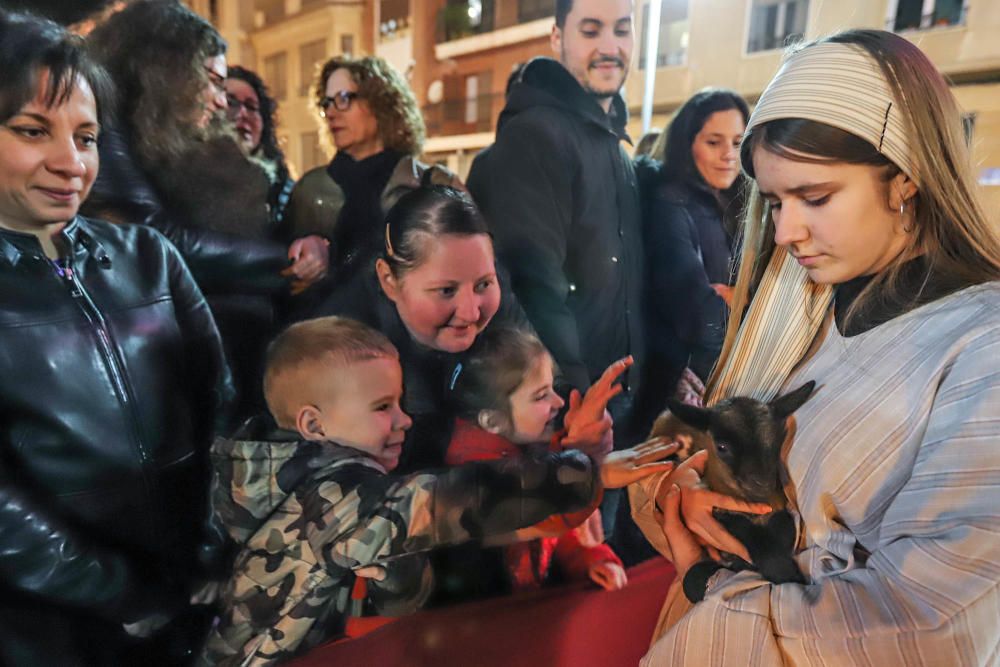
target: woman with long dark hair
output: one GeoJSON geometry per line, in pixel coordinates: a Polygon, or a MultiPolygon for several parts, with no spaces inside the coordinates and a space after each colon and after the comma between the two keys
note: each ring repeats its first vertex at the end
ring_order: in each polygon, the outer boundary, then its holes
{"type": "Polygon", "coordinates": [[[706,379],[720,351],[728,309],[727,302],[732,273],[732,258],[736,243],[735,222],[740,207],[738,149],[749,113],[745,100],[732,91],[712,88],[700,91],[680,107],[654,147],[652,155],[663,162],[660,168],[648,159],[636,163],[643,201],[643,230],[647,259],[646,310],[647,358],[635,414],[636,427],[645,431],[664,406],[666,398],[674,393],[686,367],[697,376],[689,381],[698,384],[706,379]]]}
{"type": "Polygon", "coordinates": [[[226,120],[226,43],[213,26],[180,3],[161,0],[138,0],[113,15],[88,36],[88,46],[110,73],[119,91],[117,126],[106,133],[101,143],[102,172],[85,212],[111,220],[142,220],[164,233],[179,249],[208,298],[222,334],[238,390],[237,417],[247,417],[263,409],[261,386],[263,352],[276,326],[275,301],[318,281],[325,274],[328,263],[327,243],[318,236],[279,241],[268,208],[269,183],[264,171],[246,156],[233,135],[232,125],[226,120]]]}

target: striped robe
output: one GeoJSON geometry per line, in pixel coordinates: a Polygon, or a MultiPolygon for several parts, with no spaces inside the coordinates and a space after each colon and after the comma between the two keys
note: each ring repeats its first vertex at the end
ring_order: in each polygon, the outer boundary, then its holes
{"type": "MultiPolygon", "coordinates": [[[[691,607],[676,584],[671,589],[650,650],[642,665],[875,665],[1000,665],[1000,298],[1000,282],[971,287],[911,311],[855,337],[844,338],[830,325],[817,349],[788,379],[785,390],[816,379],[819,390],[796,414],[797,429],[786,459],[801,519],[798,561],[811,584],[771,585],[755,573],[721,571],[710,580],[706,600],[691,607]]],[[[663,476],[630,487],[636,521],[654,544],[669,558],[660,516],[652,500],[663,476]]]]}

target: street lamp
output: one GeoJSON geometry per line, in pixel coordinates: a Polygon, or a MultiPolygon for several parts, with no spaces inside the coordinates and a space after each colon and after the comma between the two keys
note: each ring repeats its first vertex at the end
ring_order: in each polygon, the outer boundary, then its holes
{"type": "Polygon", "coordinates": [[[662,0],[650,0],[648,7],[647,22],[647,37],[645,45],[645,61],[646,65],[642,111],[642,134],[646,134],[650,129],[652,118],[652,112],[658,54],[661,8],[662,0]]]}

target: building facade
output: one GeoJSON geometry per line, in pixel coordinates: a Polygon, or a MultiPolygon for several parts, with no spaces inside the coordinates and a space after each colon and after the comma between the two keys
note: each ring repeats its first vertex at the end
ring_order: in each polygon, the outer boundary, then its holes
{"type": "Polygon", "coordinates": [[[429,138],[425,150],[425,159],[445,164],[465,176],[474,156],[493,141],[496,119],[503,106],[505,84],[514,67],[539,54],[547,54],[552,24],[552,0],[485,0],[470,2],[445,0],[377,0],[375,52],[408,74],[411,85],[423,110],[429,138]]]}
{"type": "MultiPolygon", "coordinates": [[[[784,45],[795,39],[810,39],[842,29],[860,27],[894,30],[916,43],[953,82],[953,90],[966,115],[975,164],[990,207],[1000,210],[1000,46],[1000,3],[990,0],[849,0],[835,3],[818,0],[662,0],[653,105],[653,129],[663,129],[674,110],[696,91],[707,86],[728,86],[754,103],[779,66],[784,45]]],[[[465,1],[439,0],[425,3],[408,15],[410,33],[424,37],[413,40],[415,69],[412,81],[424,107],[429,129],[428,157],[447,163],[464,176],[477,150],[491,143],[507,77],[513,66],[537,55],[551,55],[548,37],[552,26],[552,2],[500,0],[465,1]]],[[[648,0],[636,0],[636,50],[624,94],[632,112],[631,135],[638,141],[646,64],[644,54],[648,0]]]]}
{"type": "MultiPolygon", "coordinates": [[[[554,0],[191,0],[192,7],[214,21],[231,45],[231,62],[253,66],[279,95],[283,136],[290,160],[300,172],[328,158],[319,146],[318,126],[308,100],[308,83],[316,63],[338,53],[376,53],[405,73],[424,112],[428,135],[424,158],[447,165],[464,177],[475,154],[492,143],[508,77],[516,66],[538,55],[550,55],[554,0]]],[[[917,43],[952,81],[956,96],[965,113],[975,162],[990,206],[1000,208],[1000,33],[1000,3],[993,0],[845,0],[836,3],[819,0],[662,0],[653,105],[653,128],[663,129],[675,108],[705,85],[732,88],[754,103],[779,66],[784,45],[795,39],[811,39],[843,28],[862,27],[894,30],[917,43]]],[[[646,63],[643,51],[649,0],[636,0],[636,48],[630,76],[623,92],[633,114],[630,133],[638,140],[646,63]]]]}
{"type": "MultiPolygon", "coordinates": [[[[976,169],[991,211],[1000,210],[1000,13],[1000,3],[990,0],[859,0],[835,2],[816,0],[662,0],[659,59],[656,75],[653,128],[664,128],[671,114],[689,95],[706,86],[729,86],[754,103],[779,66],[785,42],[800,38],[811,39],[846,28],[871,28],[893,30],[917,44],[952,82],[956,98],[964,112],[976,169]]],[[[630,129],[634,138],[641,133],[639,118],[643,91],[644,66],[637,54],[625,93],[634,114],[630,129]]],[[[637,9],[637,38],[645,33],[645,21],[639,21],[649,4],[646,0],[637,9]]]]}

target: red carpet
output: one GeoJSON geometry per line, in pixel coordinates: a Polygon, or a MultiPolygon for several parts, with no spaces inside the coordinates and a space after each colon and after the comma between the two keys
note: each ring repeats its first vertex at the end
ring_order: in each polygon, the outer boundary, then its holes
{"type": "Polygon", "coordinates": [[[629,585],[623,590],[611,593],[583,584],[427,611],[393,621],[360,637],[321,646],[291,664],[300,667],[337,666],[391,667],[395,666],[460,667],[545,667],[549,666],[598,667],[634,667],[646,651],[666,593],[674,574],[673,566],[660,557],[629,569],[629,585]]]}

